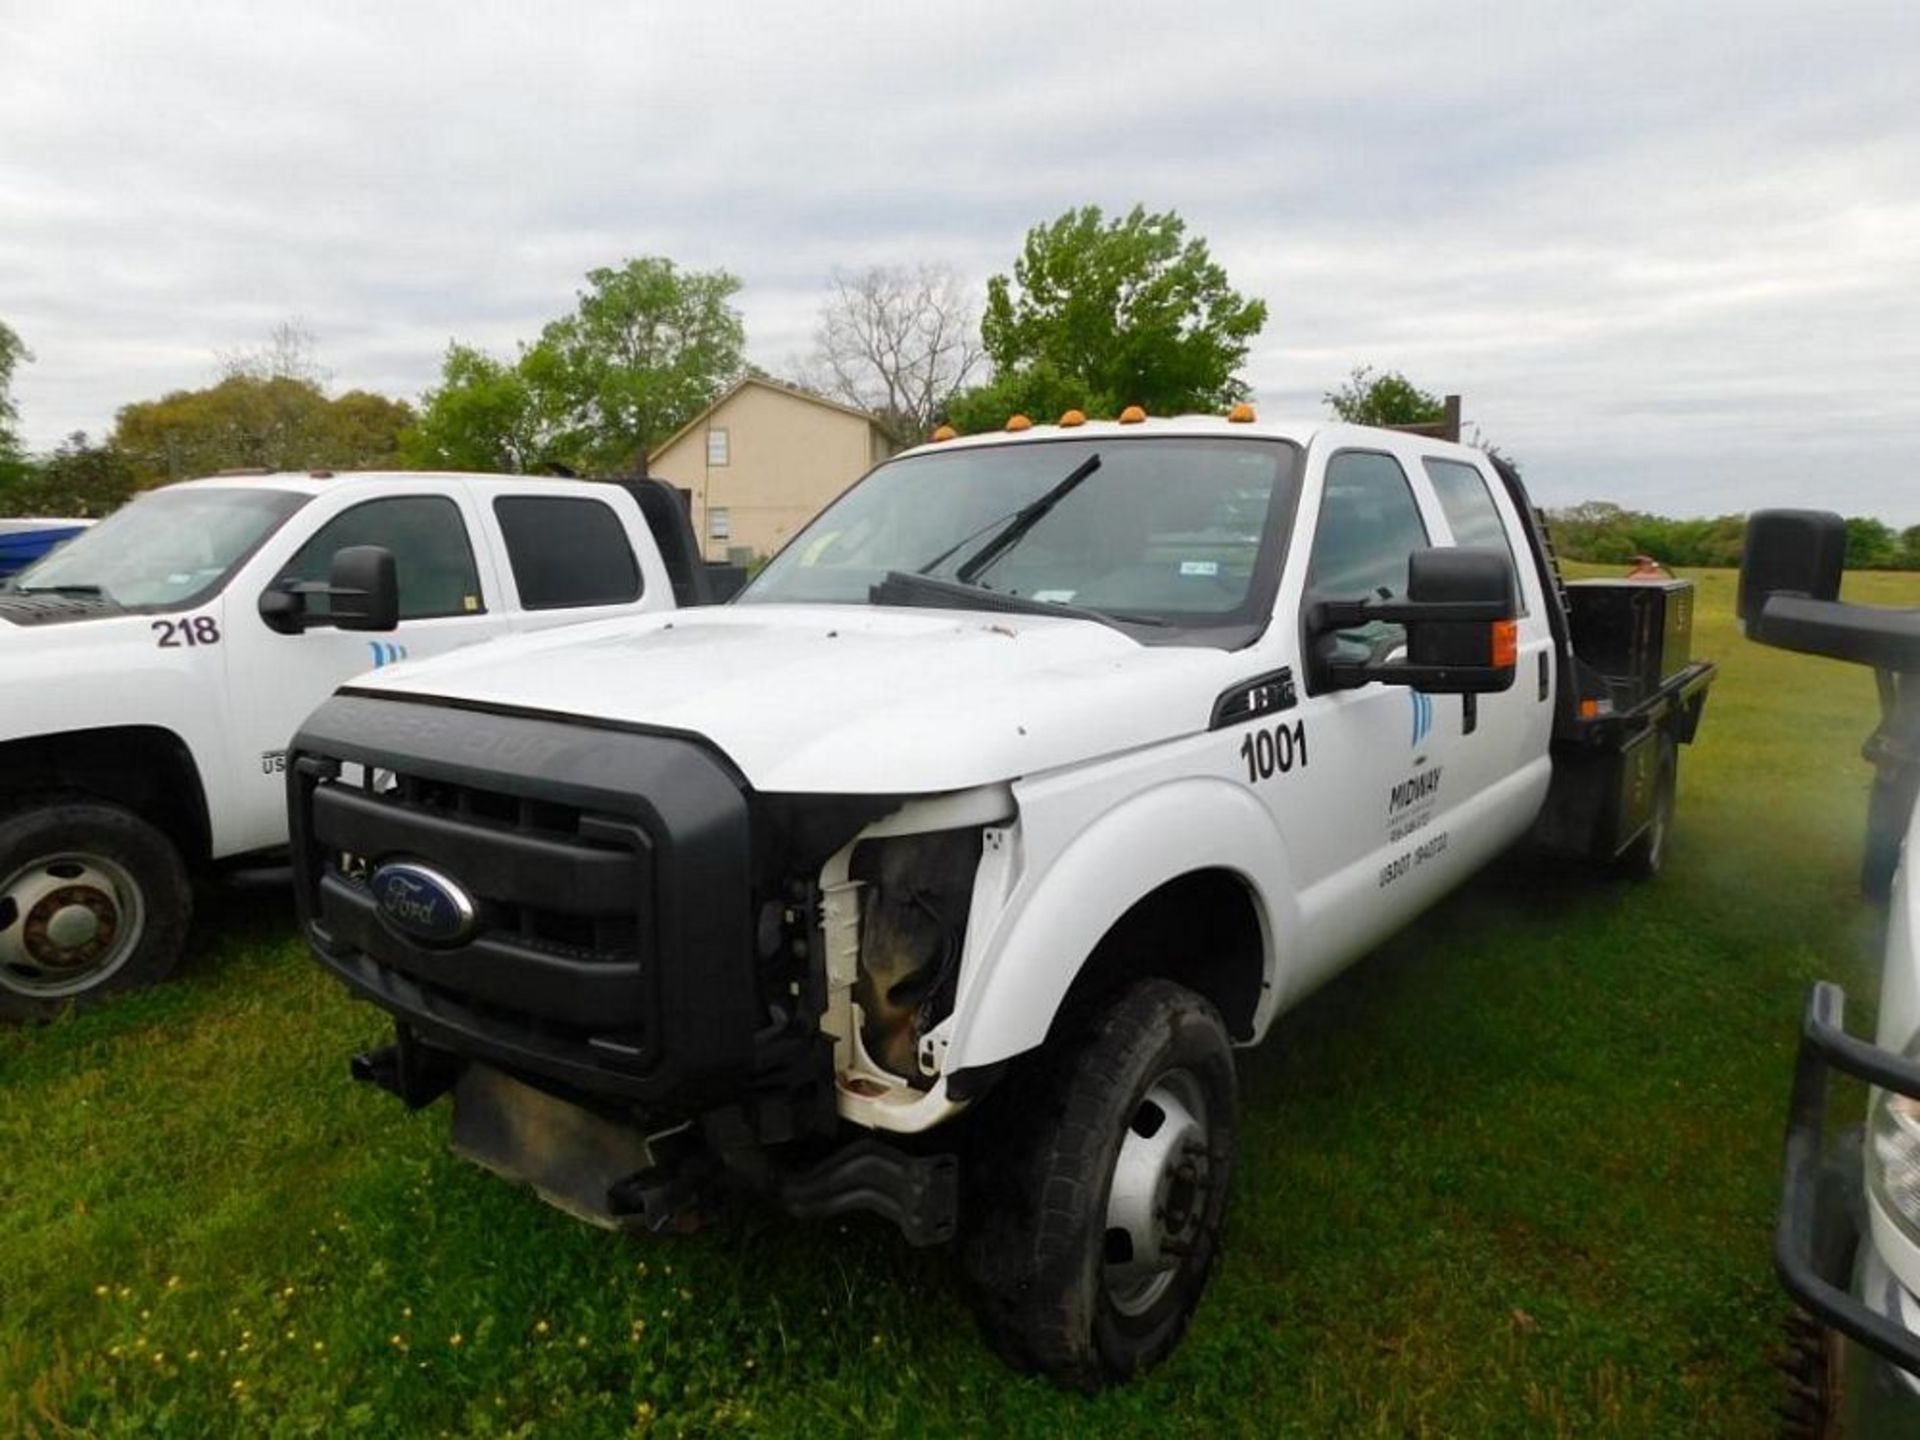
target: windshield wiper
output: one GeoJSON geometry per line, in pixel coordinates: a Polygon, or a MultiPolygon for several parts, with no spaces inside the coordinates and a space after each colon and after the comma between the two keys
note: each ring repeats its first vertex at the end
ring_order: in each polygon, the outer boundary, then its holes
{"type": "Polygon", "coordinates": [[[1164,627],[1171,623],[1161,617],[1124,611],[1109,611],[1044,600],[993,590],[985,586],[909,572],[889,571],[883,579],[869,588],[869,603],[879,605],[942,605],[950,608],[1083,619],[1117,628],[1124,625],[1164,627]]]}
{"type": "MultiPolygon", "coordinates": [[[[970,582],[982,571],[1018,542],[1075,488],[1101,467],[1101,457],[1095,452],[1046,492],[1005,518],[1011,522],[978,551],[956,568],[955,577],[961,583],[970,582]]],[[[976,531],[960,540],[918,570],[918,575],[928,575],[964,544],[980,532],[976,531]]],[[[1002,522],[997,520],[989,523],[988,529],[1002,522]]]]}
{"type": "Polygon", "coordinates": [[[20,586],[13,587],[13,593],[24,594],[50,593],[69,596],[98,597],[105,597],[106,593],[103,587],[97,584],[75,584],[20,586]]]}

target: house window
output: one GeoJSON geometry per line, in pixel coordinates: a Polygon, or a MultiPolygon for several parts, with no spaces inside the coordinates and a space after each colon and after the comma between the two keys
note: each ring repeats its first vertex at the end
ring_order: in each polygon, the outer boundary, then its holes
{"type": "Polygon", "coordinates": [[[708,513],[708,538],[715,540],[731,540],[730,512],[726,507],[710,509],[708,513]]]}
{"type": "Polygon", "coordinates": [[[707,464],[711,467],[729,465],[729,431],[723,427],[711,427],[707,432],[707,464]]]}

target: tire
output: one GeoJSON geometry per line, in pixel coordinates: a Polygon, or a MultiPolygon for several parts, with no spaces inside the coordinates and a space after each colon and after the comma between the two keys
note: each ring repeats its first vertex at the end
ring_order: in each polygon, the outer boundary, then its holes
{"type": "Polygon", "coordinates": [[[183,860],[171,842],[149,823],[123,808],[106,803],[76,800],[45,803],[0,816],[0,1020],[48,1019],[70,1006],[85,1006],[110,993],[153,983],[169,972],[178,959],[191,916],[191,891],[183,860]]]}
{"type": "Polygon", "coordinates": [[[1003,1080],[977,1134],[961,1253],[988,1341],[1013,1364],[1088,1391],[1124,1380],[1168,1355],[1183,1335],[1205,1285],[1217,1249],[1231,1179],[1236,1111],[1233,1057],[1224,1023],[1206,999],[1168,980],[1150,980],[1125,991],[1074,1038],[1025,1074],[1003,1080]]]}
{"type": "Polygon", "coordinates": [[[1646,829],[1622,853],[1616,863],[1619,872],[1631,878],[1645,880],[1655,878],[1664,866],[1675,807],[1677,788],[1677,747],[1670,736],[1662,735],[1658,743],[1662,746],[1652,817],[1646,829]]]}

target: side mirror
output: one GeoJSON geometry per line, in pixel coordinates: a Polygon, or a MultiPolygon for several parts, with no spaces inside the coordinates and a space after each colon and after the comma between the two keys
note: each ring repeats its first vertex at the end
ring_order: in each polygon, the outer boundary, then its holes
{"type": "Polygon", "coordinates": [[[1323,671],[1334,688],[1352,688],[1372,682],[1402,685],[1437,694],[1499,693],[1512,687],[1517,665],[1516,582],[1511,556],[1501,547],[1423,549],[1410,554],[1407,596],[1402,601],[1319,601],[1310,618],[1314,637],[1379,622],[1403,624],[1407,633],[1406,659],[1381,662],[1329,661],[1323,671]]]}
{"type": "Polygon", "coordinates": [[[1819,601],[1837,600],[1847,544],[1845,522],[1838,514],[1810,510],[1774,509],[1757,511],[1749,517],[1744,546],[1736,613],[1749,629],[1762,618],[1769,596],[1782,592],[1819,601]]]}
{"type": "Polygon", "coordinates": [[[267,626],[277,633],[290,635],[302,633],[306,624],[306,607],[303,592],[288,585],[277,585],[262,592],[258,604],[258,612],[267,626]]]}
{"type": "Polygon", "coordinates": [[[349,631],[392,631],[398,626],[399,608],[396,562],[391,551],[381,546],[350,546],[335,552],[331,563],[327,588],[331,618],[338,629],[349,631]]]}

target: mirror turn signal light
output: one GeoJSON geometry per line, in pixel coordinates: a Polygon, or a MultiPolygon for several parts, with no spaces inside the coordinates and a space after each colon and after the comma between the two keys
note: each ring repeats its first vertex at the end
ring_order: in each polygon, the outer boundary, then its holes
{"type": "Polygon", "coordinates": [[[1510,669],[1517,665],[1518,648],[1517,637],[1517,623],[1513,620],[1500,620],[1492,623],[1491,646],[1491,666],[1497,669],[1510,669]]]}
{"type": "Polygon", "coordinates": [[[1140,405],[1129,405],[1120,412],[1117,423],[1124,424],[1133,424],[1142,423],[1147,418],[1145,410],[1140,405]]]}

